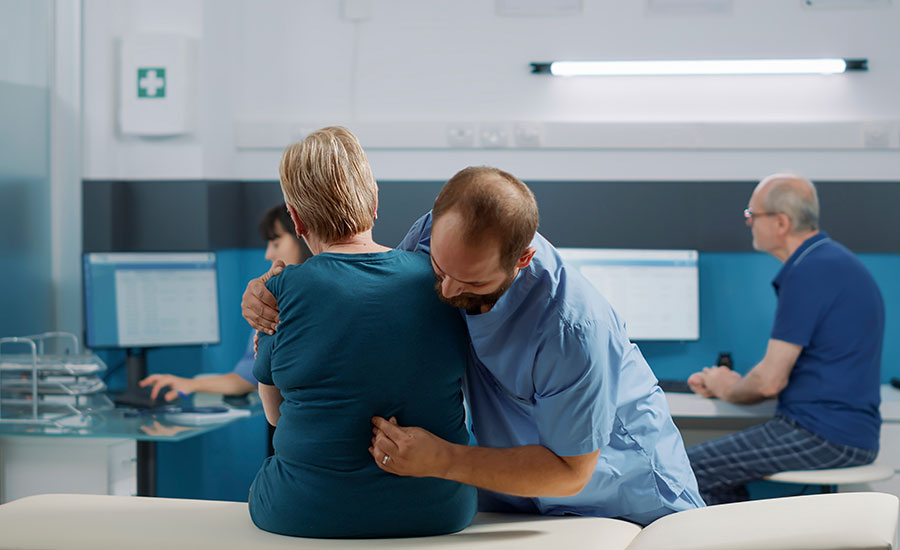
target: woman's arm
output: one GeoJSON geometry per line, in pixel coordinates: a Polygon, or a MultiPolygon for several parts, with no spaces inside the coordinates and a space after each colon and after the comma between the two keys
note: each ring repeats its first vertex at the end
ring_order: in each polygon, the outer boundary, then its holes
{"type": "Polygon", "coordinates": [[[258,388],[259,394],[262,402],[267,420],[272,426],[276,426],[280,417],[280,406],[283,401],[283,398],[278,387],[259,383],[258,388]]]}

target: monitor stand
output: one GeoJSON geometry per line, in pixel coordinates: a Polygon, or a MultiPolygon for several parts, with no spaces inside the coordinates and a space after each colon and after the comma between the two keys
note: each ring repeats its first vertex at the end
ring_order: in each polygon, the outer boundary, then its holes
{"type": "MultiPolygon", "coordinates": [[[[150,387],[142,388],[138,384],[147,375],[146,358],[146,348],[127,348],[126,356],[127,388],[125,392],[115,397],[114,402],[118,405],[139,408],[151,408],[157,405],[156,401],[150,397],[150,387]]],[[[155,441],[140,440],[136,441],[137,474],[137,496],[155,497],[157,489],[157,474],[156,445],[155,441]]]]}
{"type": "Polygon", "coordinates": [[[115,404],[139,408],[151,408],[157,405],[157,401],[150,397],[150,387],[145,388],[139,387],[139,382],[146,377],[147,372],[146,361],[146,348],[130,348],[126,350],[126,356],[127,388],[125,392],[115,397],[114,400],[115,404]]]}

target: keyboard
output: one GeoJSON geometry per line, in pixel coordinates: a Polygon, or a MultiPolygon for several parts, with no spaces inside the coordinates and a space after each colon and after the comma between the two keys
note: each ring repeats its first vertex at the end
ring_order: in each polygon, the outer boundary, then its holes
{"type": "Polygon", "coordinates": [[[657,382],[663,391],[669,393],[693,393],[686,380],[674,380],[662,379],[657,382]]]}

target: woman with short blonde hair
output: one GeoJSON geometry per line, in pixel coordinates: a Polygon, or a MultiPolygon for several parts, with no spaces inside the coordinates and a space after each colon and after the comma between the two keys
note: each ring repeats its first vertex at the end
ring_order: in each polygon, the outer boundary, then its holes
{"type": "Polygon", "coordinates": [[[355,136],[344,128],[329,126],[286,148],[280,163],[281,187],[298,235],[305,239],[314,256],[299,266],[289,266],[265,285],[278,301],[280,322],[275,335],[261,335],[255,372],[268,421],[275,426],[275,455],[266,460],[252,485],[249,510],[255,524],[265,530],[288,535],[331,538],[363,538],[435,535],[457,531],[467,526],[476,511],[475,488],[442,479],[393,476],[378,467],[369,453],[372,416],[395,417],[400,424],[425,427],[440,437],[462,445],[468,442],[460,383],[466,365],[467,343],[465,324],[455,309],[441,302],[433,291],[434,277],[428,256],[386,248],[373,241],[371,233],[377,209],[377,187],[364,153],[355,136]]]}

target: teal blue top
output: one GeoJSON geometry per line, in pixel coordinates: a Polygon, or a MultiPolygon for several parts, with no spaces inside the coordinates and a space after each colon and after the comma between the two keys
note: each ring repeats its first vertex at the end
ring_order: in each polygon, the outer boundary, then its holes
{"type": "Polygon", "coordinates": [[[254,523],[264,530],[295,536],[332,538],[410,537],[454,532],[468,526],[476,510],[475,488],[445,480],[394,476],[378,468],[369,452],[372,416],[396,417],[401,425],[420,426],[451,442],[464,444],[468,441],[461,389],[468,345],[465,324],[455,309],[438,301],[434,288],[434,278],[428,256],[395,250],[370,254],[319,254],[271,279],[267,285],[278,301],[281,321],[275,336],[261,336],[254,375],[263,384],[278,386],[284,399],[274,437],[275,454],[264,463],[251,488],[250,511],[254,523]]]}

